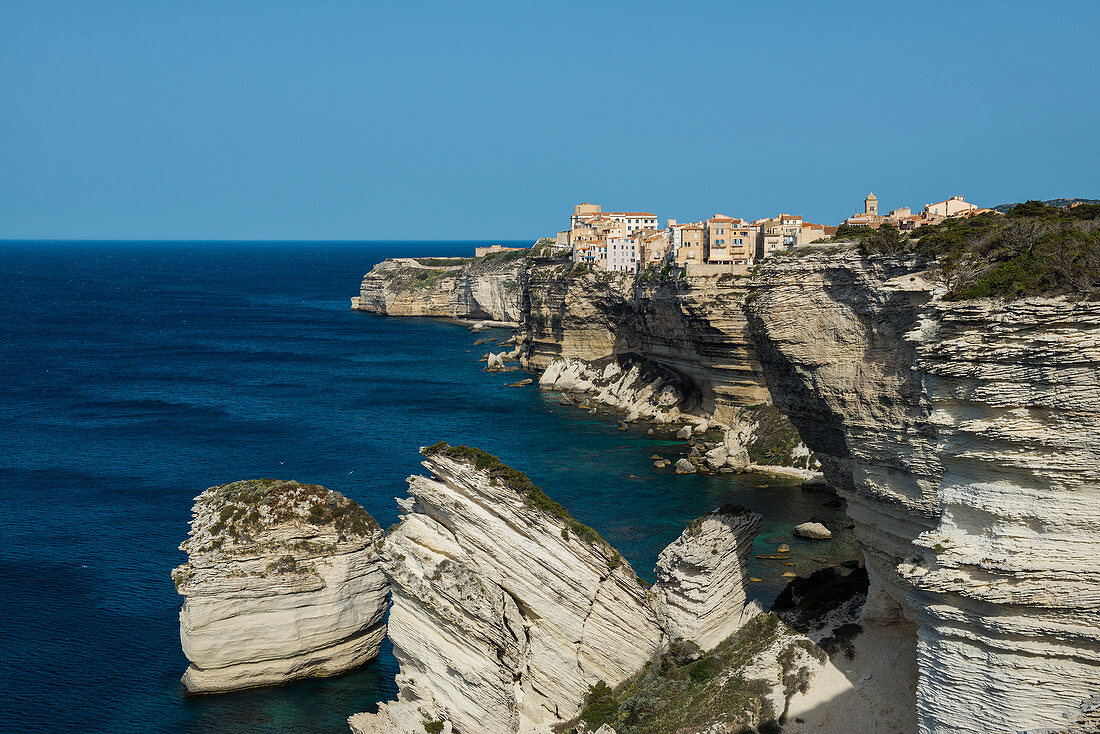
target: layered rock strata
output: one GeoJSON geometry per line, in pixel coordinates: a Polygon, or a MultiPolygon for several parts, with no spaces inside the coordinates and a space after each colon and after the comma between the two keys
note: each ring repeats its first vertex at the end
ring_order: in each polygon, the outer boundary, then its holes
{"type": "Polygon", "coordinates": [[[866,258],[853,252],[786,259],[765,265],[753,280],[759,294],[747,307],[772,395],[823,463],[827,479],[845,496],[871,571],[872,594],[864,613],[866,619],[887,619],[898,612],[919,623],[917,713],[921,732],[1012,731],[1061,725],[1093,693],[1100,674],[1100,346],[1100,304],[1036,298],[1012,302],[943,302],[923,263],[908,257],[866,258]]]}
{"type": "Polygon", "coordinates": [[[209,488],[196,499],[189,538],[179,547],[188,553],[188,561],[172,572],[178,591],[185,599],[180,615],[180,635],[184,653],[191,663],[183,677],[184,686],[192,693],[210,693],[277,684],[296,679],[337,675],[375,658],[385,634],[383,619],[387,606],[388,585],[381,568],[378,546],[384,535],[372,518],[353,501],[319,486],[273,480],[251,480],[209,488]]]}
{"type": "Polygon", "coordinates": [[[1050,299],[1031,299],[1009,303],[937,303],[911,337],[917,348],[917,366],[932,404],[931,416],[943,469],[938,488],[941,516],[936,528],[916,539],[923,552],[919,561],[901,566],[902,573],[915,587],[908,597],[920,614],[918,713],[923,731],[966,731],[1013,732],[1026,728],[1061,724],[1079,703],[1096,694],[1100,673],[1100,304],[1050,299]]]}
{"type": "Polygon", "coordinates": [[[559,358],[587,361],[632,359],[649,361],[681,385],[683,410],[727,423],[732,408],[765,403],[769,397],[741,307],[748,294],[745,278],[732,275],[649,279],[621,273],[596,272],[574,268],[565,260],[517,254],[489,259],[392,259],[379,264],[364,277],[359,297],[353,299],[353,309],[391,315],[487,319],[523,324],[521,365],[539,373],[559,358]]]}
{"type": "Polygon", "coordinates": [[[748,294],[745,277],[724,276],[648,279],[620,273],[578,272],[561,267],[529,268],[526,280],[528,312],[524,327],[528,367],[541,372],[556,360],[564,358],[592,362],[611,357],[635,356],[676,376],[683,394],[682,409],[727,423],[731,408],[767,402],[767,390],[741,307],[748,294]]]}
{"type": "Polygon", "coordinates": [[[650,592],[650,600],[661,626],[672,640],[681,639],[695,644],[704,651],[711,650],[741,627],[747,617],[745,584],[748,578],[747,567],[754,539],[761,527],[763,517],[739,506],[724,506],[692,522],[679,538],[660,552],[656,566],[656,582],[650,592]]]}
{"type": "Polygon", "coordinates": [[[388,631],[400,666],[398,701],[380,705],[378,714],[358,714],[350,720],[354,732],[417,732],[426,720],[445,722],[460,734],[548,731],[550,724],[576,716],[590,685],[602,680],[614,686],[634,673],[660,649],[661,632],[646,599],[646,589],[629,565],[593,531],[577,522],[520,474],[477,450],[439,445],[424,450],[424,464],[433,477],[409,477],[409,498],[402,501],[402,523],[385,541],[385,568],[394,590],[388,631]]]}
{"type": "Polygon", "coordinates": [[[527,260],[521,253],[475,259],[453,258],[403,258],[386,260],[373,268],[364,278],[359,296],[352,299],[352,309],[385,315],[402,316],[422,316],[486,320],[515,324],[523,319],[523,290],[521,281],[527,260]]]}
{"type": "Polygon", "coordinates": [[[896,571],[897,564],[914,553],[912,540],[935,525],[939,510],[936,490],[942,469],[929,419],[931,407],[919,374],[913,369],[917,350],[905,336],[920,323],[923,306],[932,298],[919,274],[924,270],[918,261],[906,258],[866,260],[855,254],[838,253],[767,261],[752,280],[756,295],[746,308],[774,402],[794,423],[801,437],[820,462],[827,479],[845,498],[865,555],[871,586],[866,613],[869,618],[887,620],[905,615],[915,622],[915,612],[903,602],[909,585],[901,583],[896,571]],[[898,281],[923,286],[915,290],[897,286],[898,281]]]}

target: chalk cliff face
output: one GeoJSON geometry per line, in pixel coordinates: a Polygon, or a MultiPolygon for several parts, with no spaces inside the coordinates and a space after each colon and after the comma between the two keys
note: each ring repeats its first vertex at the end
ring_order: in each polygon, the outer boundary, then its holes
{"type": "Polygon", "coordinates": [[[770,259],[749,280],[726,277],[649,280],[619,274],[579,273],[561,264],[528,265],[520,275],[521,364],[544,372],[544,387],[576,391],[653,420],[704,418],[728,425],[725,452],[750,444],[734,440],[748,421],[738,408],[772,401],[789,418],[835,488],[844,496],[865,554],[871,585],[862,618],[876,624],[919,625],[919,724],[922,732],[1005,731],[1064,727],[1063,713],[1073,719],[1100,677],[1100,427],[1100,304],[1053,299],[945,303],[926,263],[909,256],[866,258],[852,250],[770,259]]]}
{"type": "Polygon", "coordinates": [[[426,466],[434,478],[411,476],[401,526],[386,539],[385,571],[392,580],[393,601],[388,630],[400,665],[398,702],[381,705],[378,715],[358,714],[350,722],[357,733],[422,730],[424,721],[445,721],[461,734],[545,731],[551,723],[577,715],[589,686],[601,680],[613,686],[639,670],[658,650],[662,634],[646,601],[646,590],[627,563],[589,528],[583,527],[518,473],[473,450],[436,446],[424,451],[426,466]]]}
{"type": "Polygon", "coordinates": [[[656,564],[657,580],[649,595],[661,626],[671,639],[682,639],[695,644],[704,651],[709,651],[733,634],[747,620],[745,585],[748,577],[747,566],[753,541],[761,526],[762,517],[739,506],[724,506],[691,523],[679,538],[662,551],[656,564]]]}
{"type": "Polygon", "coordinates": [[[196,499],[190,536],[181,546],[189,560],[172,572],[179,593],[186,598],[180,616],[181,644],[191,664],[182,679],[190,692],[212,693],[281,683],[299,678],[332,676],[356,667],[376,656],[385,633],[383,618],[387,605],[387,583],[381,568],[377,546],[385,535],[371,517],[353,501],[322,487],[275,480],[251,480],[210,488],[196,499]]]}
{"type": "Polygon", "coordinates": [[[898,613],[918,621],[918,716],[921,732],[1012,731],[1062,725],[1094,691],[1100,672],[1100,309],[1100,304],[1040,298],[1013,302],[941,302],[917,259],[865,258],[851,253],[784,259],[764,266],[753,281],[759,295],[747,307],[772,395],[822,461],[828,478],[847,499],[872,575],[872,592],[864,617],[884,619],[898,613]]]}
{"type": "Polygon", "coordinates": [[[728,424],[732,408],[766,402],[769,396],[741,307],[747,295],[745,279],[732,276],[648,280],[622,273],[573,273],[563,268],[530,268],[526,282],[530,310],[524,325],[530,368],[542,371],[559,357],[592,362],[612,356],[633,355],[677,376],[685,397],[683,408],[728,424]]]}
{"type": "Polygon", "coordinates": [[[911,338],[917,346],[917,364],[932,404],[931,417],[943,466],[938,492],[942,514],[936,528],[915,541],[924,549],[919,561],[901,566],[903,575],[916,586],[908,599],[920,612],[918,713],[924,730],[1014,732],[1027,727],[1062,725],[1081,702],[1095,694],[1100,675],[1100,304],[1029,298],[1015,303],[938,303],[911,338]]]}
{"type": "Polygon", "coordinates": [[[527,258],[509,254],[470,261],[459,259],[448,265],[448,259],[414,258],[389,259],[378,265],[364,277],[359,297],[352,299],[352,309],[386,315],[401,316],[423,316],[519,322],[523,316],[523,290],[520,284],[527,258]]]}
{"type": "Polygon", "coordinates": [[[914,370],[915,346],[905,337],[919,322],[922,307],[930,300],[919,262],[906,259],[866,261],[852,255],[835,254],[767,261],[754,279],[755,297],[747,302],[747,310],[774,402],[794,422],[802,439],[821,462],[828,481],[844,495],[865,554],[872,585],[866,614],[875,619],[913,613],[903,602],[908,587],[900,583],[894,568],[913,553],[912,539],[934,526],[939,512],[936,490],[942,469],[929,419],[931,408],[920,378],[914,370]]]}

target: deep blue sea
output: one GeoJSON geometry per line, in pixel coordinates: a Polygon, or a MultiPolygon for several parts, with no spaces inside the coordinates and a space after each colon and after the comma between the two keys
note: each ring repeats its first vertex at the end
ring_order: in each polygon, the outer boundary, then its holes
{"type": "MultiPolygon", "coordinates": [[[[852,538],[843,532],[823,546],[789,538],[791,526],[814,515],[839,522],[843,511],[823,509],[824,496],[801,490],[791,481],[759,476],[680,477],[652,469],[651,453],[675,458],[683,447],[647,437],[643,427],[620,433],[612,416],[590,416],[532,388],[507,388],[517,374],[485,374],[473,333],[463,326],[424,319],[390,319],[350,311],[363,273],[389,255],[471,255],[473,243],[2,243],[0,247],[0,655],[0,730],[25,732],[346,733],[346,717],[394,694],[395,663],[389,652],[359,671],[339,678],[220,696],[185,697],[178,680],[186,665],[178,641],[178,598],[169,574],[185,557],[177,546],[187,535],[192,499],[206,487],[244,478],[275,477],[322,484],[362,503],[385,527],[397,519],[394,497],[405,495],[405,476],[421,471],[416,448],[443,440],[480,446],[526,472],[582,521],[596,528],[648,579],[657,553],[692,519],[726,501],[739,501],[767,517],[757,552],[790,542],[803,572],[818,567],[809,556],[852,557],[852,538]]],[[[781,588],[782,564],[754,560],[756,594],[768,600],[781,588]]]]}

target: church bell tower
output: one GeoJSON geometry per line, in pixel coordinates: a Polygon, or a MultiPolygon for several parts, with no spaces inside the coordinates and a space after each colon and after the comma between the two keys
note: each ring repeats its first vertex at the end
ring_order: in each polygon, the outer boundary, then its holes
{"type": "Polygon", "coordinates": [[[867,215],[878,216],[877,199],[872,191],[866,198],[864,202],[865,207],[864,212],[867,215]]]}

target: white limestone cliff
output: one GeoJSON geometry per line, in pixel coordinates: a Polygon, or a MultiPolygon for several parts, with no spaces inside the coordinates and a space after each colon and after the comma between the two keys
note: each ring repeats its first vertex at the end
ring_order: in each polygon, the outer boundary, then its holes
{"type": "Polygon", "coordinates": [[[741,627],[751,614],[746,608],[745,584],[748,578],[747,567],[754,539],[761,527],[762,517],[739,506],[723,506],[691,523],[679,538],[660,552],[656,566],[657,580],[650,592],[650,600],[660,624],[670,639],[682,639],[695,644],[704,651],[711,650],[741,627]]]}
{"type": "Polygon", "coordinates": [[[759,295],[746,305],[771,393],[823,464],[828,481],[845,497],[871,573],[871,592],[863,618],[882,623],[902,616],[919,624],[917,714],[921,733],[983,732],[1010,734],[1026,729],[1059,729],[1096,690],[1100,664],[1100,303],[1034,297],[1016,301],[944,301],[915,257],[863,257],[853,251],[769,261],[753,279],[759,295]]]}
{"type": "Polygon", "coordinates": [[[380,705],[378,714],[358,714],[349,721],[358,734],[423,731],[423,721],[441,721],[460,734],[538,732],[578,714],[589,686],[601,680],[614,686],[639,670],[660,648],[662,634],[646,601],[646,590],[629,565],[594,532],[577,522],[520,474],[476,450],[438,445],[423,451],[432,478],[411,476],[401,524],[387,539],[383,556],[394,594],[388,629],[400,667],[398,701],[380,705]]]}
{"type": "Polygon", "coordinates": [[[376,656],[385,633],[383,619],[387,606],[387,583],[381,568],[377,547],[384,535],[372,518],[354,502],[322,487],[278,480],[250,480],[209,488],[195,500],[190,536],[180,547],[189,554],[187,562],[172,571],[178,592],[186,598],[179,617],[182,649],[191,663],[183,677],[184,686],[192,693],[213,693],[281,683],[300,678],[332,676],[357,667],[376,656]]]}
{"type": "Polygon", "coordinates": [[[485,320],[514,325],[523,319],[523,291],[521,283],[526,262],[526,251],[517,251],[506,256],[473,259],[453,258],[393,258],[380,263],[364,276],[359,296],[352,299],[352,309],[394,316],[423,316],[485,320]]]}

